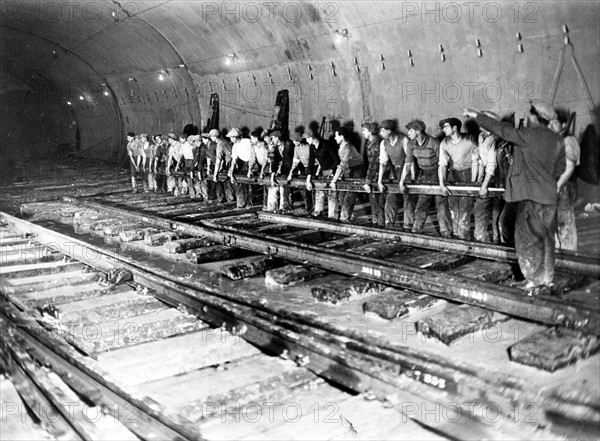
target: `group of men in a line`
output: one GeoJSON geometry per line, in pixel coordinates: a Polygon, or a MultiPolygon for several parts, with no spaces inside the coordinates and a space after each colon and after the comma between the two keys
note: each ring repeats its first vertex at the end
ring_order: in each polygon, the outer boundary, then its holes
{"type": "Polygon", "coordinates": [[[406,136],[399,132],[393,120],[362,124],[362,134],[366,142],[362,152],[351,143],[351,133],[343,126],[334,131],[333,142],[323,139],[312,128],[285,137],[281,130],[255,130],[247,134],[235,127],[224,136],[216,128],[197,135],[136,135],[130,132],[127,137],[133,190],[137,191],[137,175],[142,171],[144,191],[169,191],[176,195],[185,194],[205,201],[236,202],[239,208],[252,204],[254,185],[237,182],[236,176],[269,178],[270,184],[263,189],[263,210],[275,212],[292,212],[292,190],[288,184],[295,177],[305,178],[305,188],[300,190],[307,214],[317,217],[323,216],[343,222],[352,222],[358,191],[339,191],[336,183],[342,179],[362,182],[364,190],[369,193],[372,225],[383,228],[395,225],[402,203],[403,223],[398,228],[415,233],[423,231],[430,206],[435,202],[439,232],[442,236],[471,240],[471,216],[474,215],[474,236],[477,241],[515,245],[521,268],[530,286],[550,284],[553,280],[555,236],[559,219],[558,244],[563,249],[577,249],[574,213],[574,183],[569,179],[579,160],[579,147],[574,137],[560,137],[563,127],[550,105],[532,104],[528,126],[519,130],[492,112],[465,109],[464,115],[475,119],[481,131],[477,138],[461,133],[462,123],[459,118],[445,118],[438,123],[445,137],[441,141],[426,133],[426,124],[420,120],[413,120],[406,124],[406,136]],[[455,196],[447,188],[456,183],[475,183],[479,197],[455,196]],[[438,194],[414,195],[407,191],[407,183],[422,183],[439,186],[438,194]],[[504,197],[489,197],[488,187],[506,187],[504,197]],[[327,190],[314,188],[314,179],[327,180],[327,190]],[[228,180],[218,181],[220,171],[227,171],[228,180]],[[399,185],[399,193],[387,191],[389,185],[399,185]]]}

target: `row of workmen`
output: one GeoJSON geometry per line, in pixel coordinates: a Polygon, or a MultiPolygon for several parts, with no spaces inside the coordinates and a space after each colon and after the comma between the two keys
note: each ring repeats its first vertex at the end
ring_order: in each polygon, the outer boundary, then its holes
{"type": "MultiPolygon", "coordinates": [[[[424,227],[430,207],[435,203],[439,233],[443,236],[471,240],[471,218],[474,214],[474,236],[477,241],[513,244],[520,193],[528,193],[523,189],[547,178],[544,173],[526,164],[527,169],[517,170],[513,164],[515,146],[520,161],[519,139],[510,139],[502,130],[516,130],[512,124],[501,122],[496,114],[489,112],[476,114],[488,124],[480,124],[480,132],[477,138],[461,133],[462,123],[459,118],[446,118],[438,123],[445,137],[441,141],[427,134],[424,121],[413,120],[406,124],[406,135],[399,133],[393,120],[382,121],[379,125],[369,122],[362,124],[362,136],[367,140],[362,154],[351,142],[351,134],[343,126],[334,131],[333,142],[323,139],[311,129],[293,133],[287,140],[279,130],[269,131],[255,130],[247,134],[236,128],[230,129],[224,137],[217,128],[197,135],[138,135],[129,132],[127,149],[130,159],[133,190],[137,189],[136,179],[141,171],[145,191],[168,191],[198,199],[237,202],[238,208],[251,204],[256,186],[236,182],[236,176],[270,177],[270,185],[264,188],[264,210],[276,212],[292,212],[292,190],[288,183],[292,178],[301,176],[306,179],[306,187],[300,191],[308,215],[323,216],[343,222],[351,222],[358,192],[337,190],[336,183],[342,179],[362,180],[370,199],[373,226],[386,227],[395,226],[401,204],[403,216],[401,229],[419,233],[424,227]],[[414,195],[407,192],[407,182],[425,183],[439,185],[442,195],[414,195]],[[451,183],[477,183],[479,197],[453,196],[447,188],[451,183]],[[507,184],[507,192],[518,194],[503,198],[489,196],[487,187],[503,187],[507,184]],[[530,176],[515,187],[506,182],[512,168],[513,176],[528,172],[530,176]],[[313,189],[314,179],[326,179],[329,190],[313,189]],[[401,193],[386,192],[387,185],[398,185],[401,193]],[[228,181],[218,181],[218,173],[227,171],[228,181]],[[375,185],[380,192],[371,192],[375,185]]],[[[573,196],[568,177],[579,157],[571,152],[564,160],[565,142],[557,135],[562,143],[562,166],[551,171],[554,194],[562,193],[570,208],[562,213],[572,217],[562,224],[567,233],[558,243],[564,248],[576,248],[576,234],[574,230],[573,196]]],[[[550,121],[542,126],[550,133],[562,131],[555,112],[550,121]]],[[[553,200],[556,207],[557,196],[550,195],[540,198],[544,202],[553,200]]]]}
{"type": "MultiPolygon", "coordinates": [[[[271,184],[267,191],[265,210],[287,212],[292,210],[291,188],[284,183],[295,177],[302,176],[306,178],[306,189],[301,191],[307,212],[315,217],[322,215],[345,222],[352,221],[357,192],[337,191],[336,182],[341,179],[364,179],[364,189],[370,193],[372,221],[375,227],[395,226],[400,204],[403,204],[403,229],[415,232],[421,231],[425,223],[429,206],[435,200],[440,233],[448,238],[452,235],[466,239],[470,238],[470,216],[474,204],[476,215],[475,236],[477,240],[491,241],[487,228],[491,222],[494,198],[486,198],[488,185],[502,185],[501,178],[491,182],[498,167],[506,158],[499,153],[501,161],[496,161],[495,140],[483,131],[479,145],[460,133],[462,122],[454,117],[439,122],[447,138],[441,142],[426,134],[424,122],[415,120],[407,124],[408,137],[398,133],[393,120],[383,121],[379,127],[374,123],[364,123],[361,132],[367,143],[362,155],[349,139],[349,134],[345,128],[339,128],[334,135],[335,144],[321,138],[310,129],[302,133],[295,132],[285,141],[280,131],[253,131],[246,137],[235,127],[224,136],[216,129],[197,135],[179,135],[155,136],[128,134],[128,152],[130,156],[133,190],[137,189],[137,172],[144,171],[143,186],[146,191],[166,190],[176,194],[187,193],[193,198],[236,201],[239,208],[251,203],[251,186],[235,182],[235,174],[261,177],[270,176],[271,184]],[[447,194],[447,182],[481,182],[481,202],[475,203],[472,198],[400,194],[385,191],[387,185],[399,182],[401,191],[406,192],[405,184],[408,180],[416,182],[438,183],[438,178],[447,194]],[[313,190],[314,178],[328,179],[331,190],[313,190]],[[217,176],[221,170],[227,170],[230,182],[218,183],[217,176]],[[372,193],[371,188],[375,184],[382,193],[372,193]]],[[[493,227],[493,241],[500,242],[502,229],[493,227]]],[[[496,207],[494,226],[499,225],[500,207],[496,207]]],[[[507,241],[511,234],[505,234],[507,241]]]]}

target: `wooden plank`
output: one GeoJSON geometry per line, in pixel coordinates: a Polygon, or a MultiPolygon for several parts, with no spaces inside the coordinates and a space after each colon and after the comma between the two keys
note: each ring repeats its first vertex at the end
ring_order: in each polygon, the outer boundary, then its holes
{"type": "Polygon", "coordinates": [[[181,233],[173,231],[166,231],[162,232],[153,234],[149,234],[144,237],[144,243],[149,246],[153,246],[153,247],[162,245],[169,241],[174,240],[180,239],[182,237],[181,233]]]}
{"type": "Polygon", "coordinates": [[[321,302],[328,303],[336,305],[362,299],[382,292],[387,288],[386,285],[371,281],[354,278],[344,278],[337,281],[324,284],[318,287],[311,288],[311,292],[314,298],[321,302]]]}
{"type": "Polygon", "coordinates": [[[366,316],[376,316],[387,320],[391,320],[409,315],[415,312],[426,310],[446,302],[437,298],[423,294],[416,293],[409,290],[400,290],[389,288],[382,293],[367,300],[363,305],[363,311],[366,316]]]}
{"type": "Polygon", "coordinates": [[[250,251],[223,245],[215,245],[202,248],[189,249],[186,253],[186,258],[190,263],[199,264],[238,258],[254,254],[250,251]]]}
{"type": "Polygon", "coordinates": [[[444,309],[425,318],[417,321],[417,330],[426,336],[435,338],[445,344],[450,345],[455,343],[463,337],[478,331],[494,326],[500,322],[508,320],[510,317],[487,310],[467,305],[454,305],[448,304],[444,309]]]}
{"type": "Polygon", "coordinates": [[[155,342],[140,344],[131,347],[103,353],[98,355],[98,363],[109,373],[110,377],[122,384],[131,386],[181,374],[190,371],[231,361],[243,357],[257,355],[260,351],[240,338],[234,336],[218,329],[207,329],[202,331],[160,340],[155,342]]]}
{"type": "MultiPolygon", "coordinates": [[[[232,387],[228,390],[214,393],[205,397],[203,402],[197,400],[185,406],[181,410],[191,421],[197,421],[201,424],[211,424],[210,420],[219,419],[227,414],[233,418],[240,417],[239,413],[244,413],[243,408],[261,407],[265,403],[281,403],[293,398],[296,392],[312,388],[314,391],[315,385],[323,385],[323,380],[308,370],[297,366],[293,369],[280,370],[273,362],[265,370],[269,374],[266,378],[253,382],[240,385],[236,387],[232,387]]],[[[296,364],[288,360],[290,367],[296,364]]]]}
{"type": "Polygon", "coordinates": [[[281,268],[273,269],[266,272],[265,277],[265,282],[271,284],[282,286],[288,286],[303,282],[308,280],[312,280],[327,275],[326,271],[320,268],[304,265],[295,265],[287,265],[281,268]]]}
{"type": "Polygon", "coordinates": [[[71,303],[60,305],[57,307],[60,320],[64,322],[84,322],[98,323],[121,320],[130,317],[147,314],[158,311],[169,309],[166,305],[149,295],[141,295],[134,291],[124,291],[126,292],[117,293],[71,303]]]}
{"type": "Polygon", "coordinates": [[[124,229],[119,233],[119,237],[121,241],[126,242],[144,240],[145,236],[154,234],[162,232],[161,230],[154,227],[141,227],[143,228],[124,229]]]}
{"type": "Polygon", "coordinates": [[[195,238],[177,239],[165,242],[162,247],[163,251],[170,254],[177,254],[184,253],[189,250],[196,248],[203,247],[209,247],[214,245],[215,241],[208,238],[202,237],[197,237],[195,238]]]}
{"type": "Polygon", "coordinates": [[[194,317],[171,308],[166,310],[161,310],[108,322],[84,322],[69,326],[69,334],[66,339],[84,352],[93,356],[104,351],[111,351],[117,348],[164,339],[171,336],[192,332],[201,329],[206,326],[194,317]]]}
{"type": "Polygon", "coordinates": [[[122,231],[133,229],[139,229],[147,227],[141,223],[128,221],[120,221],[117,223],[112,223],[108,225],[105,225],[102,231],[105,236],[119,236],[122,231]]]}
{"type": "Polygon", "coordinates": [[[397,253],[401,253],[408,250],[407,246],[401,243],[397,242],[374,242],[350,248],[346,251],[367,257],[385,258],[397,253]]]}
{"type": "Polygon", "coordinates": [[[244,259],[243,261],[225,265],[220,268],[220,273],[224,276],[232,280],[240,280],[262,274],[271,269],[285,265],[285,262],[278,259],[274,259],[267,256],[256,256],[244,259]]]}
{"type": "Polygon", "coordinates": [[[0,246],[3,247],[9,247],[21,245],[30,243],[31,242],[31,238],[19,237],[13,237],[11,238],[5,238],[0,240],[0,246]]]}
{"type": "Polygon", "coordinates": [[[61,261],[54,262],[46,262],[30,264],[16,265],[0,268],[0,277],[8,278],[29,277],[39,275],[46,275],[76,271],[80,271],[87,267],[81,263],[75,262],[61,261]]]}
{"type": "Polygon", "coordinates": [[[348,394],[325,383],[319,383],[307,390],[295,390],[278,398],[265,401],[271,406],[263,405],[263,401],[258,401],[245,406],[238,406],[237,411],[231,412],[221,411],[200,426],[209,439],[256,439],[264,440],[299,439],[309,440],[328,439],[331,435],[327,436],[326,426],[332,426],[342,433],[346,432],[339,424],[337,419],[328,418],[336,408],[339,409],[340,403],[349,398],[348,394]]]}
{"type": "Polygon", "coordinates": [[[341,238],[328,241],[321,244],[324,248],[329,249],[345,249],[360,246],[373,241],[369,238],[354,236],[341,237],[341,238]]]}
{"type": "Polygon", "coordinates": [[[404,263],[413,266],[430,269],[438,271],[446,271],[454,269],[475,260],[473,256],[462,254],[453,254],[441,252],[428,252],[421,256],[401,260],[404,263]]]}
{"type": "Polygon", "coordinates": [[[92,222],[90,228],[90,230],[95,231],[103,231],[105,227],[121,221],[122,220],[117,217],[104,217],[92,222]]]}
{"type": "Polygon", "coordinates": [[[0,239],[19,238],[23,236],[21,234],[4,228],[0,228],[0,239]]]}
{"type": "Polygon", "coordinates": [[[132,289],[126,285],[112,287],[99,287],[97,283],[91,283],[86,285],[66,286],[38,292],[23,293],[19,294],[18,298],[27,304],[32,307],[38,307],[51,304],[56,305],[94,298],[106,295],[114,294],[132,289]]]}
{"type": "Polygon", "coordinates": [[[476,260],[449,271],[451,273],[484,281],[489,282],[500,283],[514,276],[512,265],[502,262],[498,262],[486,260],[476,260]]]}
{"type": "MultiPolygon", "coordinates": [[[[167,407],[176,409],[182,416],[193,422],[198,422],[204,417],[208,407],[202,408],[203,404],[211,397],[221,396],[232,390],[259,383],[264,384],[270,379],[276,378],[287,372],[292,372],[298,370],[298,366],[290,360],[284,360],[261,354],[251,356],[233,361],[188,372],[183,374],[137,385],[131,389],[135,394],[148,396],[167,407]]],[[[214,408],[211,403],[210,407],[214,408]]]]}
{"type": "Polygon", "coordinates": [[[21,293],[32,292],[47,290],[65,286],[84,285],[99,278],[99,273],[93,272],[84,273],[84,272],[77,271],[75,272],[54,274],[28,277],[17,279],[4,279],[0,281],[0,285],[6,294],[12,295],[21,293]]]}
{"type": "Polygon", "coordinates": [[[600,339],[596,336],[588,336],[573,330],[561,328],[549,328],[545,330],[531,335],[510,347],[509,352],[511,360],[523,364],[551,372],[555,371],[597,353],[600,348],[600,339]]]}

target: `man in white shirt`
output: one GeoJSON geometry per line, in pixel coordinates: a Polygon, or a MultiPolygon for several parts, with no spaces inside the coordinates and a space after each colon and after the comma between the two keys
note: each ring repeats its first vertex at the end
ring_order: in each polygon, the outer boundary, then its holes
{"type": "Polygon", "coordinates": [[[252,177],[252,170],[256,162],[255,152],[250,139],[241,137],[241,131],[237,128],[232,128],[226,135],[230,140],[232,144],[231,163],[228,173],[229,179],[235,190],[237,204],[237,208],[241,208],[251,203],[252,198],[249,184],[245,184],[237,183],[233,173],[236,171],[240,174],[245,174],[248,178],[252,177]]]}
{"type": "MultiPolygon", "coordinates": [[[[479,197],[475,200],[474,209],[475,228],[474,231],[475,240],[482,242],[492,242],[488,229],[492,219],[492,211],[494,199],[488,196],[488,187],[490,182],[495,174],[497,162],[496,157],[496,137],[484,128],[482,128],[478,140],[478,163],[477,174],[473,180],[481,185],[479,189],[479,197]]],[[[483,113],[497,120],[500,119],[498,115],[488,110],[483,113]]]]}
{"type": "MultiPolygon", "coordinates": [[[[479,161],[477,145],[467,138],[461,135],[462,122],[456,118],[448,118],[440,121],[439,125],[446,136],[440,145],[440,156],[438,166],[438,175],[441,191],[446,196],[450,194],[446,185],[447,181],[463,183],[474,182],[473,178],[477,175],[479,161]],[[451,175],[447,176],[450,170],[451,175]]],[[[456,237],[467,240],[471,239],[470,224],[470,219],[473,207],[473,197],[467,197],[449,196],[448,201],[452,223],[452,232],[456,237]]]]}

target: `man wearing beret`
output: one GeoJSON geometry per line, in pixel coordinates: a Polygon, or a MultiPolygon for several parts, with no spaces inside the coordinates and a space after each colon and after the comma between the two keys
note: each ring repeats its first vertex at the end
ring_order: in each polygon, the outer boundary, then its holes
{"type": "Polygon", "coordinates": [[[565,148],[563,139],[548,128],[548,124],[557,117],[553,107],[543,103],[535,103],[531,105],[527,128],[516,129],[513,124],[498,121],[475,110],[464,109],[465,116],[472,117],[481,126],[497,136],[514,144],[512,165],[509,170],[506,183],[505,198],[506,202],[518,202],[515,230],[515,244],[520,268],[526,279],[525,289],[541,285],[549,285],[553,282],[555,259],[555,236],[557,228],[557,181],[565,169],[565,148]]]}
{"type": "MultiPolygon", "coordinates": [[[[438,184],[439,141],[425,133],[426,124],[419,120],[413,120],[406,125],[409,141],[407,145],[406,160],[400,181],[400,191],[406,194],[405,180],[410,173],[411,166],[414,160],[417,166],[416,179],[418,183],[438,184]]],[[[418,196],[414,212],[414,220],[411,231],[417,233],[421,231],[427,218],[427,212],[432,200],[435,200],[438,221],[440,232],[443,236],[449,236],[451,232],[451,224],[447,198],[437,195],[436,196],[423,194],[418,196]]]]}
{"type": "MultiPolygon", "coordinates": [[[[477,173],[478,167],[478,156],[477,145],[471,140],[460,133],[462,122],[456,118],[448,118],[440,121],[439,126],[446,136],[440,144],[440,153],[438,167],[438,178],[441,191],[446,196],[450,193],[446,185],[447,180],[464,183],[472,182],[477,173]]],[[[472,197],[449,196],[448,203],[451,216],[452,232],[457,238],[469,240],[471,237],[470,224],[474,201],[472,197]]],[[[442,231],[442,235],[447,235],[442,231]]]]}

